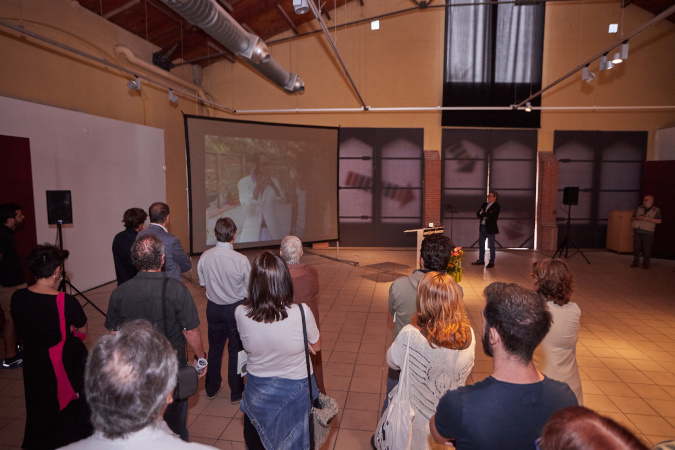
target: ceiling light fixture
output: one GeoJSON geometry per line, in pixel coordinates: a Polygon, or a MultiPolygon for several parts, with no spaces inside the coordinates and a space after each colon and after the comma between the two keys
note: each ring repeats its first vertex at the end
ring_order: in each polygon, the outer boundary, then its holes
{"type": "Polygon", "coordinates": [[[140,90],[141,88],[141,82],[139,77],[137,76],[135,76],[135,80],[132,80],[127,83],[127,85],[128,89],[133,90],[140,90]]]}
{"type": "Polygon", "coordinates": [[[169,89],[169,101],[174,104],[177,104],[178,100],[177,96],[174,93],[172,89],[169,89]]]}
{"type": "Polygon", "coordinates": [[[373,20],[371,23],[371,30],[379,30],[380,28],[380,21],[378,20],[373,20]]]}
{"type": "Polygon", "coordinates": [[[295,11],[296,14],[304,14],[308,12],[309,11],[309,7],[307,1],[309,0],[293,0],[293,4],[295,11]]]}
{"type": "Polygon", "coordinates": [[[628,42],[625,42],[621,44],[620,49],[620,56],[622,60],[624,60],[628,59],[629,46],[628,42]]]}
{"type": "Polygon", "coordinates": [[[608,61],[607,54],[602,55],[602,56],[600,60],[600,64],[599,68],[601,71],[608,70],[614,67],[614,64],[610,61],[608,61]]]}
{"type": "Polygon", "coordinates": [[[527,102],[525,107],[525,111],[527,112],[531,112],[532,111],[532,107],[531,102],[527,102]]]}
{"type": "Polygon", "coordinates": [[[590,69],[588,65],[582,69],[582,80],[590,83],[591,82],[595,79],[595,75],[590,69]]]}

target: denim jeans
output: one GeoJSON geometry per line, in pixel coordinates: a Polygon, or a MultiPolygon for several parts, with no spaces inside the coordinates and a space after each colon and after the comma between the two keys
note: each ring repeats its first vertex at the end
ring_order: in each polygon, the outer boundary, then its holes
{"type": "MultiPolygon", "coordinates": [[[[307,378],[296,380],[274,377],[257,377],[248,372],[246,386],[240,406],[240,410],[246,414],[257,431],[261,441],[266,448],[272,448],[283,450],[309,449],[309,416],[310,410],[309,391],[307,378]]],[[[314,397],[318,396],[318,389],[313,375],[312,386],[314,397]]]]}
{"type": "Polygon", "coordinates": [[[484,261],[485,251],[485,240],[487,239],[488,243],[488,247],[490,251],[490,258],[489,262],[494,264],[495,256],[495,234],[491,234],[487,233],[485,225],[480,225],[479,230],[479,239],[478,243],[479,247],[479,261],[484,261]]]}
{"type": "Polygon", "coordinates": [[[221,369],[225,343],[228,342],[228,382],[231,401],[241,400],[244,387],[243,378],[237,374],[237,362],[238,354],[243,348],[237,328],[234,312],[237,306],[243,303],[243,299],[233,304],[225,305],[219,305],[211,301],[207,302],[206,314],[208,326],[208,338],[209,346],[208,359],[209,365],[205,382],[207,396],[214,396],[219,391],[222,382],[221,369]]]}

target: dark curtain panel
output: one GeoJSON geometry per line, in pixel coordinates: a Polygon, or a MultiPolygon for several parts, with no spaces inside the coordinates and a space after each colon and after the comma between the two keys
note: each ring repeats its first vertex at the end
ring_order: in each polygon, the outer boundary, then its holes
{"type": "Polygon", "coordinates": [[[570,237],[579,248],[606,248],[607,222],[610,210],[631,210],[640,205],[643,167],[646,155],[647,139],[647,132],[581,131],[554,131],[554,153],[560,162],[558,196],[559,244],[564,238],[569,205],[563,205],[563,192],[565,187],[579,187],[578,205],[572,205],[570,212],[570,237]]]}
{"type": "Polygon", "coordinates": [[[423,129],[342,128],[340,132],[339,167],[339,217],[341,246],[391,247],[416,247],[415,233],[403,233],[407,229],[422,227],[423,143],[423,129]]]}
{"type": "MultiPolygon", "coordinates": [[[[443,106],[508,106],[526,98],[532,93],[541,89],[545,4],[515,6],[511,3],[487,5],[483,0],[446,0],[445,77],[444,81],[443,106]]],[[[528,112],[523,111],[442,111],[442,126],[466,126],[522,128],[537,128],[541,125],[539,111],[528,112]]],[[[539,96],[531,103],[536,106],[541,105],[539,96]]]]}
{"type": "Polygon", "coordinates": [[[537,132],[533,130],[491,130],[445,129],[442,136],[442,218],[445,234],[451,237],[456,246],[475,246],[478,236],[478,220],[475,214],[486,199],[487,190],[498,190],[501,211],[498,223],[500,232],[497,237],[498,247],[534,248],[534,240],[536,189],[536,160],[537,132]]]}

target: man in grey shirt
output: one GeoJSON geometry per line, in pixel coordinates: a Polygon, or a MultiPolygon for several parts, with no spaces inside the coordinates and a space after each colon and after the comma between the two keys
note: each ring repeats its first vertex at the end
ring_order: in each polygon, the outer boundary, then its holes
{"type": "Polygon", "coordinates": [[[221,371],[222,359],[225,343],[228,342],[228,380],[231,404],[238,404],[241,400],[244,386],[243,379],[237,373],[238,352],[243,350],[234,314],[235,308],[247,298],[251,267],[248,258],[232,249],[237,232],[237,227],[231,218],[221,218],[216,223],[214,232],[218,242],[215,247],[203,253],[198,264],[198,273],[200,285],[206,287],[206,294],[208,299],[206,312],[208,327],[209,353],[209,363],[212,369],[207,373],[205,387],[208,398],[214,397],[220,389],[222,380],[221,371]]]}

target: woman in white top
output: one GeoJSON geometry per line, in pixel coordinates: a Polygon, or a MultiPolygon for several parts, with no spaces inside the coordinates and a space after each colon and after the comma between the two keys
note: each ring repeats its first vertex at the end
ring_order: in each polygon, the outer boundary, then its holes
{"type": "MultiPolygon", "coordinates": [[[[293,305],[293,285],[287,266],[278,255],[265,251],[256,258],[252,266],[248,300],[235,309],[235,318],[243,346],[248,356],[247,365],[248,374],[240,408],[244,414],[244,437],[248,449],[309,449],[309,422],[310,402],[302,320],[299,305],[293,305]]],[[[321,346],[319,331],[310,308],[303,304],[310,352],[320,351],[321,346]]],[[[312,374],[313,395],[319,395],[316,382],[312,374]]]]}
{"type": "Polygon", "coordinates": [[[576,358],[576,347],[580,325],[580,309],[576,303],[570,301],[573,288],[574,277],[564,261],[554,259],[540,261],[533,264],[532,269],[532,276],[537,292],[546,300],[553,319],[550,331],[535,351],[533,358],[536,367],[543,373],[550,378],[567,383],[577,397],[579,405],[583,405],[583,395],[579,371],[576,358]]]}
{"type": "MultiPolygon", "coordinates": [[[[410,347],[406,373],[401,375],[405,383],[410,383],[410,401],[415,412],[412,431],[412,449],[428,449],[437,446],[430,438],[429,419],[434,414],[440,398],[445,392],[463,386],[473,367],[475,354],[475,338],[466,313],[461,303],[460,292],[456,283],[450,275],[440,272],[428,272],[420,281],[417,292],[417,311],[412,319],[412,323],[403,328],[387,352],[387,363],[393,369],[403,368],[408,342],[410,347]]],[[[392,394],[396,394],[397,390],[406,387],[399,384],[392,394]]]]}

